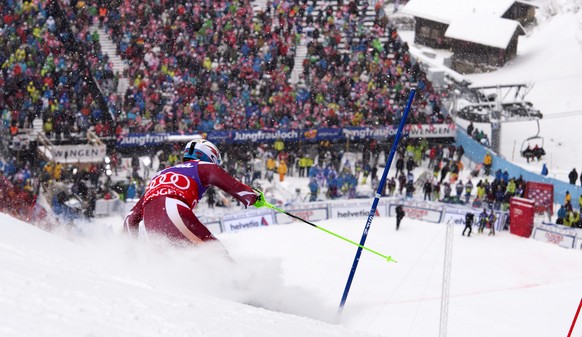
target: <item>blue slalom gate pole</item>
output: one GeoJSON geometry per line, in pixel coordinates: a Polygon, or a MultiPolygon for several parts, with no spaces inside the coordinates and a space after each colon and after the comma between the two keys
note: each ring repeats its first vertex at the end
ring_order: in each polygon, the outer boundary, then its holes
{"type": "Polygon", "coordinates": [[[413,101],[416,91],[415,89],[411,89],[406,107],[403,113],[402,119],[399,126],[384,169],[369,215],[360,241],[360,245],[357,250],[343,294],[339,308],[340,313],[343,310],[359,261],[362,252],[362,248],[365,244],[369,229],[373,220],[380,197],[384,188],[385,182],[391,165],[399,142],[402,135],[403,129],[413,101]]]}

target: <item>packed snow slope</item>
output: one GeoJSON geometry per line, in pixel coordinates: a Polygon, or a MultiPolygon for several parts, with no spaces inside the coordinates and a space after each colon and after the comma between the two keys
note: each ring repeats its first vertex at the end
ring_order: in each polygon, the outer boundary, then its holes
{"type": "MultiPolygon", "coordinates": [[[[393,218],[375,217],[366,246],[396,258],[399,263],[388,263],[382,258],[364,251],[344,312],[338,316],[337,309],[357,247],[300,222],[218,235],[231,258],[225,258],[217,247],[193,248],[169,247],[158,241],[134,241],[101,229],[121,219],[109,218],[88,225],[82,236],[75,232],[47,233],[0,213],[0,334],[5,337],[40,336],[76,337],[82,335],[106,336],[270,336],[429,336],[438,334],[445,226],[406,219],[399,231],[395,231],[393,218]]],[[[567,333],[582,291],[582,253],[507,234],[461,236],[461,228],[457,226],[454,238],[448,336],[558,336],[567,333]]],[[[324,220],[317,224],[358,242],[366,218],[324,220]]]]}

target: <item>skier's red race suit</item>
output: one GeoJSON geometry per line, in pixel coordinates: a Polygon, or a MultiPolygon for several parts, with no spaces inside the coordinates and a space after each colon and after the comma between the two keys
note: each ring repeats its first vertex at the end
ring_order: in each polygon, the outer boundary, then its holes
{"type": "Polygon", "coordinates": [[[199,220],[192,211],[202,197],[207,188],[211,185],[215,186],[223,190],[241,202],[245,206],[253,205],[257,199],[257,195],[252,188],[237,180],[216,164],[192,160],[165,169],[159,172],[153,177],[144,194],[125,218],[124,230],[137,237],[139,223],[143,218],[145,230],[148,234],[155,233],[166,237],[175,242],[186,242],[199,243],[216,239],[212,234],[199,220]]]}

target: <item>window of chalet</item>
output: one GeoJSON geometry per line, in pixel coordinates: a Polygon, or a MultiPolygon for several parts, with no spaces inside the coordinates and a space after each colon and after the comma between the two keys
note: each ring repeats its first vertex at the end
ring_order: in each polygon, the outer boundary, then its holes
{"type": "Polygon", "coordinates": [[[430,37],[431,30],[430,28],[426,26],[423,26],[420,28],[419,35],[425,37],[430,37]]]}

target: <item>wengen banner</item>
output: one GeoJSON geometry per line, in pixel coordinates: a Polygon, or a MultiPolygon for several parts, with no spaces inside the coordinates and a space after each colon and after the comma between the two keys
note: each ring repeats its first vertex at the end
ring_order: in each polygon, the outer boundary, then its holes
{"type": "Polygon", "coordinates": [[[44,146],[40,146],[39,150],[50,160],[61,163],[98,163],[103,161],[106,155],[106,145],[85,145],[60,145],[52,146],[50,149],[44,146]]]}

